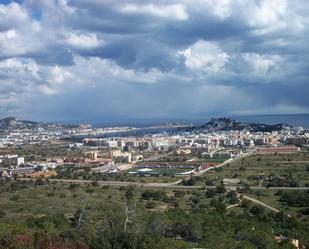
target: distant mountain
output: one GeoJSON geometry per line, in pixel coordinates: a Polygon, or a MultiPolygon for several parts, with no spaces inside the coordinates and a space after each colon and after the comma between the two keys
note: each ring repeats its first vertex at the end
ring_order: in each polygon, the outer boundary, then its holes
{"type": "Polygon", "coordinates": [[[55,124],[43,122],[39,122],[24,120],[20,120],[14,117],[7,117],[9,118],[0,119],[0,131],[20,130],[23,129],[42,129],[49,130],[53,129],[70,128],[76,128],[80,126],[78,125],[69,125],[55,124]]]}
{"type": "Polygon", "coordinates": [[[286,124],[277,124],[271,125],[267,124],[251,123],[244,123],[228,118],[222,117],[224,118],[213,118],[207,123],[200,126],[191,127],[188,129],[193,130],[199,130],[216,131],[243,130],[247,130],[253,132],[266,132],[279,131],[288,127],[291,127],[286,124]]]}

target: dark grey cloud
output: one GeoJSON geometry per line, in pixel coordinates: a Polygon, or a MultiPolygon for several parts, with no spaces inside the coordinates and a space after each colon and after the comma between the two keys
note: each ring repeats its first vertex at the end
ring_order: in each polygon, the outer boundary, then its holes
{"type": "Polygon", "coordinates": [[[73,65],[73,55],[69,49],[58,45],[59,46],[50,46],[46,47],[46,50],[44,51],[35,52],[31,54],[29,54],[29,57],[34,59],[38,63],[42,65],[57,65],[66,66],[73,65]]]}
{"type": "Polygon", "coordinates": [[[258,112],[309,112],[309,106],[309,49],[307,44],[309,36],[309,3],[304,0],[269,0],[249,1],[183,0],[175,2],[171,0],[146,1],[132,0],[121,1],[103,0],[51,0],[26,0],[20,3],[0,4],[0,114],[14,113],[54,119],[71,118],[82,116],[92,119],[99,117],[174,117],[219,114],[258,112]],[[80,98],[88,101],[81,102],[80,98]]]}

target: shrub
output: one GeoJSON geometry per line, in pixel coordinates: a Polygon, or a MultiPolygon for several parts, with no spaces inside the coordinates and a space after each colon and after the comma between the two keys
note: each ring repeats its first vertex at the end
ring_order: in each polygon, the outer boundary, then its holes
{"type": "Polygon", "coordinates": [[[145,204],[145,208],[150,209],[152,209],[156,207],[158,205],[154,202],[150,201],[145,204]]]}
{"type": "Polygon", "coordinates": [[[5,217],[6,213],[2,210],[0,210],[0,219],[5,217]]]}

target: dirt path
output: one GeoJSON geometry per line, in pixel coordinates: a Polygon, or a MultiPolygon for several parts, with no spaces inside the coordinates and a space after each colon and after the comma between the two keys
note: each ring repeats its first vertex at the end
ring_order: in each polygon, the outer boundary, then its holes
{"type": "Polygon", "coordinates": [[[231,205],[230,205],[225,208],[228,209],[239,206],[241,204],[239,203],[231,205]]]}
{"type": "Polygon", "coordinates": [[[254,198],[244,195],[242,195],[242,198],[249,200],[264,207],[269,209],[277,213],[280,212],[279,210],[269,205],[254,198]]]}

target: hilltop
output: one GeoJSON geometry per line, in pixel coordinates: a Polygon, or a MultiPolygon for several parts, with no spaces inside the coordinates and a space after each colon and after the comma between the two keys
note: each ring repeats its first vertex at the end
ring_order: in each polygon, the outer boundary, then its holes
{"type": "Polygon", "coordinates": [[[224,117],[220,118],[213,118],[207,123],[199,126],[195,126],[188,129],[193,130],[197,130],[216,131],[243,130],[247,130],[253,132],[266,132],[279,131],[286,128],[290,127],[289,125],[280,123],[281,124],[273,124],[275,125],[256,123],[243,123],[236,120],[234,120],[229,118],[224,117]]]}
{"type": "Polygon", "coordinates": [[[50,129],[77,128],[80,126],[78,125],[70,125],[56,124],[44,122],[29,121],[27,120],[21,120],[15,117],[6,117],[8,118],[0,119],[0,131],[20,130],[25,129],[50,129]]]}

